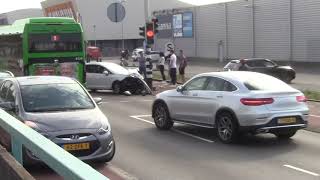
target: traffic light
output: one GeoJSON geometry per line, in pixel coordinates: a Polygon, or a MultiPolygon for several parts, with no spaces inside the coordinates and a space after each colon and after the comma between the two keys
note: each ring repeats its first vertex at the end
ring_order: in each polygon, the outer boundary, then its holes
{"type": "Polygon", "coordinates": [[[147,44],[154,44],[154,37],[155,33],[154,30],[154,26],[153,22],[151,23],[146,23],[146,36],[147,44]]]}
{"type": "Polygon", "coordinates": [[[154,33],[157,34],[158,32],[158,26],[159,28],[158,19],[157,18],[153,18],[152,20],[154,28],[154,33]]]}
{"type": "Polygon", "coordinates": [[[141,27],[139,27],[139,31],[140,29],[139,35],[145,38],[146,36],[145,26],[141,27]]]}

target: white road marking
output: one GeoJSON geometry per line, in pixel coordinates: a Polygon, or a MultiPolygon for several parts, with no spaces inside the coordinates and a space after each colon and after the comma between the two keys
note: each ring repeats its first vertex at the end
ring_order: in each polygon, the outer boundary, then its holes
{"type": "Polygon", "coordinates": [[[317,177],[320,176],[319,174],[306,170],[293,166],[286,164],[282,166],[293,169],[297,171],[299,171],[310,175],[317,176],[317,177]]]}
{"type": "Polygon", "coordinates": [[[320,118],[320,116],[314,115],[310,115],[308,116],[320,118]]]}
{"type": "Polygon", "coordinates": [[[127,103],[131,101],[129,101],[118,101],[121,103],[127,103]]]}
{"type": "Polygon", "coordinates": [[[140,100],[143,102],[152,102],[154,100],[140,100]]]}
{"type": "MultiPolygon", "coordinates": [[[[130,116],[130,117],[144,122],[155,125],[156,124],[152,122],[144,119],[140,118],[142,116],[130,116]]],[[[146,117],[148,116],[143,116],[146,117]]]]}
{"type": "Polygon", "coordinates": [[[172,129],[172,131],[185,135],[191,137],[204,141],[210,143],[214,143],[214,141],[207,139],[197,136],[193,135],[194,134],[187,133],[176,129],[172,129]]]}
{"type": "MultiPolygon", "coordinates": [[[[180,134],[195,138],[196,139],[204,141],[210,143],[214,143],[214,141],[200,137],[186,132],[184,132],[180,130],[173,128],[172,131],[173,131],[180,134]]],[[[144,119],[141,117],[151,117],[151,115],[136,115],[134,116],[130,116],[130,117],[138,120],[144,122],[155,125],[155,123],[144,119]]]]}

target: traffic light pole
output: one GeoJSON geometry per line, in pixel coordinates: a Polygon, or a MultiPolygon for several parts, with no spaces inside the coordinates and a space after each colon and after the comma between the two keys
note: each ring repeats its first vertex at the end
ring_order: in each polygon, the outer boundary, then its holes
{"type": "Polygon", "coordinates": [[[149,0],[144,0],[145,14],[145,22],[146,24],[149,20],[149,0]]]}

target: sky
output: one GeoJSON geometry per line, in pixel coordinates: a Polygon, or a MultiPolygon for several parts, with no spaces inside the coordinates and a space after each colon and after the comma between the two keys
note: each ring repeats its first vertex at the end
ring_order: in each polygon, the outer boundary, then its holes
{"type": "MultiPolygon", "coordinates": [[[[3,13],[19,9],[32,8],[41,8],[40,2],[42,1],[40,0],[1,0],[5,2],[6,3],[2,3],[0,7],[0,14],[3,13]]],[[[195,5],[203,5],[215,3],[219,3],[224,2],[233,1],[235,0],[178,0],[180,1],[189,3],[195,5]]]]}
{"type": "Polygon", "coordinates": [[[210,4],[219,3],[225,2],[236,1],[234,0],[178,0],[180,1],[188,3],[194,5],[198,6],[201,5],[206,5],[210,4]]]}
{"type": "Polygon", "coordinates": [[[1,0],[2,2],[0,8],[0,14],[15,10],[21,9],[32,8],[41,8],[40,2],[42,1],[40,0],[1,0]]]}

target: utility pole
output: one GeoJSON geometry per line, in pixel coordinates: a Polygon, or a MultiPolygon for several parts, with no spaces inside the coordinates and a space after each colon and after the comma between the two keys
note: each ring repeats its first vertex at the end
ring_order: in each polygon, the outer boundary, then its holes
{"type": "Polygon", "coordinates": [[[145,21],[146,24],[149,20],[149,0],[144,0],[145,14],[145,19],[146,23],[145,21]]]}
{"type": "Polygon", "coordinates": [[[95,48],[97,46],[96,41],[96,25],[93,25],[94,35],[94,40],[95,48]]]}

